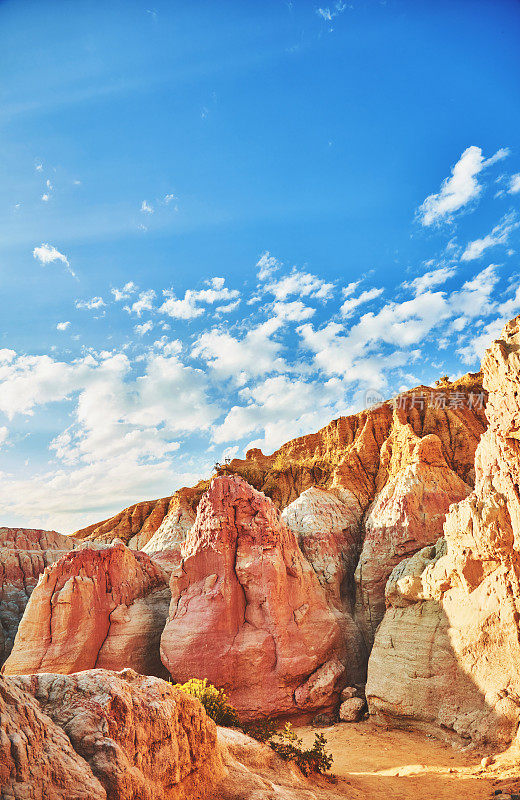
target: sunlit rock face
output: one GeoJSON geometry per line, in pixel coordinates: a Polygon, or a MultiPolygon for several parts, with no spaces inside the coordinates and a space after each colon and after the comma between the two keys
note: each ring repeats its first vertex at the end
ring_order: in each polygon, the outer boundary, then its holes
{"type": "Polygon", "coordinates": [[[326,594],[311,566],[303,556],[295,536],[286,526],[272,502],[237,476],[216,478],[199,504],[195,523],[182,549],[183,559],[182,569],[171,577],[172,600],[169,617],[161,641],[162,659],[175,681],[184,681],[194,676],[208,678],[211,683],[224,688],[243,718],[313,712],[334,707],[345,671],[339,657],[343,647],[340,627],[328,604],[326,594]]]}
{"type": "Polygon", "coordinates": [[[79,544],[72,537],[64,536],[53,531],[26,529],[0,528],[0,665],[4,662],[11,651],[18,626],[30,596],[42,572],[46,568],[79,544]]]}
{"type": "Polygon", "coordinates": [[[174,549],[184,542],[195,520],[195,513],[192,508],[186,497],[180,493],[172,497],[168,513],[155,533],[152,537],[141,549],[145,552],[151,555],[162,551],[174,549]]]}
{"type": "Polygon", "coordinates": [[[216,727],[197,700],[158,678],[141,676],[131,670],[113,672],[97,669],[70,675],[44,674],[10,678],[0,677],[0,783],[3,797],[73,800],[210,800],[223,773],[216,727]]]}
{"type": "Polygon", "coordinates": [[[120,541],[111,546],[99,549],[81,548],[66,555],[45,570],[32,594],[19,627],[12,651],[3,668],[5,675],[51,672],[70,673],[95,667],[110,669],[129,667],[146,674],[164,674],[159,655],[159,641],[167,615],[170,596],[165,572],[144,553],[131,551],[120,541]]]}
{"type": "Polygon", "coordinates": [[[489,427],[478,446],[475,463],[476,480],[474,492],[451,509],[444,524],[444,540],[396,566],[386,588],[388,610],[376,635],[368,671],[367,697],[371,712],[383,718],[420,720],[440,724],[472,738],[507,743],[515,734],[520,717],[520,628],[520,565],[518,548],[520,541],[520,502],[518,489],[520,477],[520,317],[506,325],[499,339],[488,349],[483,360],[484,385],[490,393],[487,408],[489,427]]]}
{"type": "Polygon", "coordinates": [[[384,449],[398,449],[398,456],[389,472],[388,480],[369,508],[364,521],[365,533],[362,551],[356,571],[357,598],[356,617],[360,622],[368,649],[372,646],[375,632],[385,614],[385,585],[394,567],[404,558],[430,544],[434,544],[442,533],[444,521],[450,505],[463,499],[471,492],[471,488],[449,467],[443,454],[441,441],[435,433],[418,438],[409,427],[400,431],[400,440],[387,441],[384,449]]]}

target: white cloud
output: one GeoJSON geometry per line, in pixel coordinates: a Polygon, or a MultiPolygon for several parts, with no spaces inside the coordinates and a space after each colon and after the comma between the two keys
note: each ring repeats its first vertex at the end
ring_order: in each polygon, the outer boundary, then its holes
{"type": "Polygon", "coordinates": [[[403,288],[408,289],[412,289],[416,295],[418,295],[435,287],[436,286],[441,285],[456,274],[456,267],[439,267],[439,268],[429,271],[409,282],[403,283],[403,288]]]}
{"type": "Polygon", "coordinates": [[[515,194],[520,192],[520,173],[515,173],[517,174],[512,175],[510,179],[508,192],[511,194],[515,194]]]}
{"type": "MultiPolygon", "coordinates": [[[[178,299],[171,290],[164,290],[163,293],[166,298],[164,302],[158,309],[159,313],[165,314],[173,318],[187,320],[197,318],[204,314],[205,309],[199,304],[203,303],[211,305],[217,302],[232,303],[231,311],[236,306],[234,302],[239,298],[239,291],[230,289],[224,286],[224,278],[214,277],[206,282],[209,288],[200,290],[186,290],[184,298],[178,299]]],[[[227,309],[225,305],[219,309],[227,309]]]]}
{"type": "Polygon", "coordinates": [[[335,3],[332,7],[327,7],[323,8],[319,7],[316,9],[316,13],[326,21],[331,22],[348,7],[347,3],[339,1],[335,3]]]}
{"type": "Polygon", "coordinates": [[[63,331],[67,330],[70,326],[70,321],[66,321],[62,322],[58,322],[55,328],[59,331],[63,331]]]}
{"type": "Polygon", "coordinates": [[[265,285],[265,291],[273,294],[276,300],[283,301],[287,299],[290,295],[296,295],[300,297],[310,297],[323,300],[329,299],[332,295],[334,284],[326,282],[311,273],[307,273],[294,268],[290,274],[284,276],[278,280],[265,285]]]}
{"type": "Polygon", "coordinates": [[[39,163],[35,165],[35,170],[41,172],[43,169],[43,164],[41,163],[39,163]]]}
{"type": "Polygon", "coordinates": [[[503,147],[488,159],[484,159],[481,148],[476,146],[470,146],[462,154],[459,160],[453,167],[451,176],[443,181],[440,192],[428,196],[419,208],[418,217],[424,226],[428,226],[444,221],[451,221],[455,212],[463,208],[480,196],[482,189],[477,177],[482,170],[507,156],[509,151],[503,147]]]}
{"type": "Polygon", "coordinates": [[[46,185],[49,190],[52,190],[54,188],[50,180],[48,179],[47,178],[46,185]]]}
{"type": "Polygon", "coordinates": [[[97,296],[87,300],[76,300],[75,305],[77,309],[94,310],[102,308],[106,306],[106,305],[102,297],[97,296]]]}
{"type": "Polygon", "coordinates": [[[282,320],[296,322],[303,321],[312,317],[315,313],[315,309],[305,305],[299,300],[295,301],[289,302],[275,302],[273,305],[273,311],[276,317],[282,320]]]}
{"type": "Polygon", "coordinates": [[[0,426],[0,448],[5,444],[8,438],[9,432],[8,428],[4,426],[0,426]]]}
{"type": "Polygon", "coordinates": [[[50,199],[51,195],[47,193],[43,193],[41,198],[43,202],[48,202],[50,199]]]}
{"type": "Polygon", "coordinates": [[[469,242],[461,257],[462,261],[470,261],[481,257],[486,250],[499,244],[507,244],[511,232],[519,226],[519,223],[515,221],[516,215],[512,213],[505,216],[498,225],[495,226],[490,233],[483,238],[469,242]]]}
{"type": "Polygon", "coordinates": [[[134,328],[135,332],[141,337],[152,330],[154,326],[153,322],[149,321],[142,324],[137,324],[134,328]]]}
{"type": "Polygon", "coordinates": [[[373,288],[362,292],[358,297],[347,298],[341,306],[340,311],[343,317],[347,317],[353,314],[354,310],[361,305],[379,297],[383,293],[384,289],[382,288],[373,288]]]}
{"type": "Polygon", "coordinates": [[[237,309],[240,304],[241,300],[239,299],[225,305],[217,306],[215,312],[221,314],[225,314],[230,313],[237,309]]]}
{"type": "Polygon", "coordinates": [[[280,356],[282,345],[271,338],[281,325],[280,319],[272,318],[248,331],[242,338],[232,336],[227,330],[215,328],[200,335],[193,346],[192,353],[195,357],[203,359],[211,370],[221,379],[233,378],[238,385],[244,384],[249,378],[262,376],[269,373],[286,371],[287,366],[280,356]]]}
{"type": "Polygon", "coordinates": [[[470,319],[493,312],[494,304],[491,300],[492,293],[499,279],[496,270],[496,265],[490,265],[471,279],[465,282],[461,288],[451,293],[449,297],[449,302],[454,314],[463,314],[470,319]]]}
{"type": "Polygon", "coordinates": [[[258,278],[260,281],[264,281],[272,276],[274,272],[280,268],[281,264],[276,258],[270,255],[269,251],[264,251],[256,265],[258,269],[258,278]]]}
{"type": "Polygon", "coordinates": [[[119,302],[130,298],[130,296],[136,292],[138,288],[134,282],[129,281],[121,289],[115,288],[111,288],[111,293],[113,294],[115,302],[119,302]]]}
{"type": "Polygon", "coordinates": [[[149,214],[153,214],[154,212],[154,208],[150,205],[148,204],[146,200],[143,200],[141,204],[141,212],[149,214]]]}
{"type": "Polygon", "coordinates": [[[290,378],[282,374],[266,379],[253,388],[247,387],[241,390],[239,395],[244,405],[236,405],[231,408],[222,424],[215,428],[213,438],[217,444],[241,439],[252,434],[263,433],[263,441],[254,442],[254,446],[260,446],[264,452],[271,452],[284,442],[298,435],[316,430],[345,411],[345,388],[340,380],[334,379],[324,382],[290,378]]]}
{"type": "Polygon", "coordinates": [[[66,256],[58,251],[55,247],[45,243],[33,249],[33,257],[40,261],[43,266],[58,261],[64,264],[67,270],[73,277],[77,277],[75,273],[72,269],[66,256]]]}
{"type": "Polygon", "coordinates": [[[134,313],[139,317],[146,311],[153,311],[153,302],[156,296],[155,290],[145,290],[139,294],[138,300],[137,300],[130,306],[124,306],[125,310],[129,313],[134,313]]]}
{"type": "Polygon", "coordinates": [[[342,296],[346,298],[351,296],[362,282],[361,279],[356,281],[351,282],[346,286],[342,288],[342,296]]]}
{"type": "Polygon", "coordinates": [[[164,200],[165,204],[168,204],[177,199],[175,195],[172,193],[170,193],[165,195],[164,200]]]}

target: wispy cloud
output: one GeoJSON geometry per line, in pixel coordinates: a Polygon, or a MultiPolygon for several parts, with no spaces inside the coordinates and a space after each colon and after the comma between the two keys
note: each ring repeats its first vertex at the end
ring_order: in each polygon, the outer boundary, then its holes
{"type": "Polygon", "coordinates": [[[69,262],[66,256],[60,252],[53,246],[47,243],[43,243],[43,244],[33,249],[33,257],[39,261],[44,266],[51,263],[60,262],[64,264],[67,270],[73,277],[77,278],[76,274],[71,267],[69,262]]]}
{"type": "Polygon", "coordinates": [[[482,187],[478,180],[477,176],[486,168],[508,156],[510,151],[506,148],[502,148],[489,158],[484,158],[480,147],[470,146],[462,154],[460,158],[454,166],[450,177],[444,180],[438,193],[429,195],[424,201],[417,212],[418,219],[425,227],[442,222],[452,222],[455,213],[459,211],[478,198],[482,191],[482,187]]]}
{"type": "Polygon", "coordinates": [[[154,208],[145,200],[143,200],[141,204],[141,212],[148,214],[153,214],[154,212],[154,208]]]}
{"type": "Polygon", "coordinates": [[[114,287],[110,289],[116,303],[130,298],[130,296],[136,292],[138,288],[134,282],[129,281],[120,289],[114,287]]]}
{"type": "Polygon", "coordinates": [[[500,244],[507,244],[511,232],[520,225],[516,220],[516,215],[514,212],[507,215],[492,229],[491,233],[482,238],[473,241],[468,243],[461,257],[462,261],[470,261],[481,257],[487,250],[500,244]]]}
{"type": "Polygon", "coordinates": [[[520,173],[515,173],[517,174],[512,175],[510,179],[508,192],[511,194],[515,194],[520,192],[520,173]]]}
{"type": "Polygon", "coordinates": [[[66,321],[62,322],[58,322],[55,328],[59,331],[63,331],[67,330],[70,326],[71,325],[70,321],[66,321]]]}
{"type": "Polygon", "coordinates": [[[75,305],[77,309],[94,310],[105,308],[106,304],[102,297],[97,296],[87,300],[76,300],[75,305]]]}

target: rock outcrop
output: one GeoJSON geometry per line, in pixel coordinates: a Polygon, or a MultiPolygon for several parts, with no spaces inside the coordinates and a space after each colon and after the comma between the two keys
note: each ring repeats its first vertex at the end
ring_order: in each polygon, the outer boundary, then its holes
{"type": "Polygon", "coordinates": [[[353,617],[355,598],[354,576],[363,540],[363,528],[360,520],[359,505],[355,497],[347,490],[339,487],[330,491],[314,487],[306,490],[282,512],[282,519],[297,537],[301,550],[313,568],[326,593],[329,604],[341,627],[346,650],[346,677],[349,682],[364,681],[368,654],[362,632],[353,617]]]}
{"type": "Polygon", "coordinates": [[[29,529],[0,528],[0,665],[4,662],[11,651],[18,626],[30,596],[42,572],[46,568],[79,544],[75,539],[52,531],[29,529]]]}
{"type": "Polygon", "coordinates": [[[6,679],[0,677],[0,752],[5,751],[0,762],[2,797],[88,800],[209,800],[214,797],[214,790],[224,773],[218,744],[216,727],[197,700],[157,678],[141,676],[130,670],[115,673],[97,669],[68,676],[47,674],[6,679]]]}
{"type": "Polygon", "coordinates": [[[515,735],[520,718],[520,559],[520,498],[519,494],[520,468],[520,317],[505,326],[500,339],[487,350],[483,361],[484,385],[490,393],[487,408],[489,427],[477,448],[475,491],[451,509],[444,525],[444,539],[395,567],[385,591],[389,608],[376,635],[368,669],[367,698],[371,713],[388,720],[405,719],[439,724],[466,737],[505,744],[515,735]]]}
{"type": "Polygon", "coordinates": [[[212,683],[224,689],[245,720],[268,715],[308,714],[335,705],[345,670],[338,658],[342,649],[340,627],[328,605],[325,593],[315,573],[300,551],[295,535],[286,527],[272,502],[237,476],[215,478],[198,506],[196,520],[182,549],[183,558],[182,569],[172,575],[170,583],[172,598],[169,617],[161,641],[161,658],[175,681],[183,682],[192,677],[206,677],[212,683]]]}
{"type": "Polygon", "coordinates": [[[2,799],[39,800],[106,800],[106,792],[85,760],[76,753],[66,733],[43,712],[35,699],[21,688],[17,681],[0,677],[0,795],[2,799]]]}
{"type": "Polygon", "coordinates": [[[171,498],[168,512],[161,524],[155,533],[151,538],[141,549],[145,552],[151,555],[162,551],[175,549],[185,541],[188,533],[195,521],[195,512],[188,500],[185,493],[178,493],[171,498]]]}
{"type": "Polygon", "coordinates": [[[362,629],[368,649],[372,647],[374,634],[385,614],[385,585],[394,567],[406,557],[435,542],[442,534],[444,521],[450,505],[461,500],[471,493],[471,488],[448,465],[442,451],[442,443],[435,433],[418,438],[410,425],[399,429],[400,441],[396,442],[391,436],[381,450],[382,469],[387,469],[389,477],[369,508],[364,520],[365,534],[363,546],[356,571],[357,601],[355,615],[362,629]],[[393,460],[398,462],[385,465],[393,460]]]}
{"type": "Polygon", "coordinates": [[[130,667],[144,674],[165,674],[159,658],[159,640],[167,615],[170,596],[165,572],[145,554],[129,550],[122,542],[101,549],[83,548],[69,553],[45,570],[32,594],[19,627],[12,651],[3,668],[7,675],[50,672],[67,674],[96,667],[111,669],[130,667]]]}
{"type": "Polygon", "coordinates": [[[139,502],[125,509],[112,517],[77,531],[73,534],[76,539],[109,543],[115,538],[119,539],[129,546],[138,549],[148,542],[161,524],[168,513],[171,497],[139,502]]]}

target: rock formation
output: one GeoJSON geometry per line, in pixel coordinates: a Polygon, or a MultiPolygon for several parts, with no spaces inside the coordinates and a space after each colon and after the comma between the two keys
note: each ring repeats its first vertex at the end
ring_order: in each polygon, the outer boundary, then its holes
{"type": "Polygon", "coordinates": [[[44,713],[35,699],[20,688],[17,681],[0,677],[0,796],[6,800],[10,798],[36,800],[106,800],[106,792],[84,759],[77,754],[65,732],[44,713]]]}
{"type": "Polygon", "coordinates": [[[487,351],[483,361],[484,385],[490,393],[487,408],[489,427],[477,448],[475,491],[451,509],[444,525],[444,538],[395,567],[385,591],[389,608],[376,635],[368,672],[367,695],[370,712],[384,719],[406,719],[439,724],[467,737],[505,744],[514,736],[520,719],[520,583],[520,502],[518,489],[520,477],[520,317],[505,326],[500,338],[487,351]]]}
{"type": "Polygon", "coordinates": [[[196,521],[182,549],[183,558],[182,571],[172,573],[170,584],[172,595],[169,618],[161,640],[161,658],[175,681],[183,682],[192,677],[207,677],[210,682],[224,689],[244,719],[270,715],[305,714],[334,706],[345,670],[338,658],[342,648],[339,624],[328,606],[325,593],[316,575],[300,551],[294,534],[286,527],[272,502],[237,476],[215,478],[198,506],[196,521]]]}
{"type": "Polygon", "coordinates": [[[382,469],[387,469],[389,477],[369,508],[364,521],[365,533],[363,547],[356,571],[357,599],[356,616],[362,628],[368,648],[372,646],[374,634],[385,613],[385,585],[392,570],[402,559],[429,544],[434,544],[441,535],[446,514],[450,505],[463,499],[471,492],[471,488],[449,467],[443,454],[441,441],[435,433],[419,438],[408,425],[399,429],[400,441],[391,436],[382,448],[381,455],[382,469]]]}
{"type": "Polygon", "coordinates": [[[24,529],[0,528],[0,665],[4,662],[11,651],[18,626],[30,596],[43,570],[67,552],[78,546],[78,542],[73,538],[51,531],[24,529]]]}
{"type": "Polygon", "coordinates": [[[363,530],[360,519],[359,505],[355,497],[347,490],[339,487],[330,491],[314,487],[306,490],[282,512],[282,519],[297,537],[301,550],[313,568],[326,593],[330,605],[341,627],[347,654],[346,660],[349,682],[364,681],[366,665],[368,655],[363,637],[359,628],[353,617],[355,594],[354,576],[362,543],[363,530]]]}
{"type": "Polygon", "coordinates": [[[224,775],[215,726],[197,700],[157,678],[140,676],[130,669],[117,673],[97,669],[68,676],[47,674],[13,678],[0,678],[0,777],[3,797],[36,798],[51,800],[185,800],[213,798],[215,786],[224,775]]]}
{"type": "Polygon", "coordinates": [[[155,533],[151,538],[141,549],[145,552],[151,555],[161,551],[175,549],[185,541],[187,535],[195,520],[195,513],[187,498],[185,493],[178,493],[171,498],[168,512],[161,524],[155,533]]]}
{"type": "Polygon", "coordinates": [[[114,669],[129,667],[145,674],[164,674],[159,656],[159,640],[167,615],[170,596],[165,572],[145,554],[129,550],[121,541],[102,549],[84,548],[71,552],[46,569],[32,594],[17,633],[13,649],[3,668],[3,672],[8,675],[49,672],[68,673],[99,667],[114,669]]]}
{"type": "Polygon", "coordinates": [[[110,518],[77,531],[74,535],[77,539],[109,543],[116,537],[134,549],[139,549],[151,538],[161,524],[168,512],[171,497],[156,500],[139,502],[127,508],[110,518]]]}

